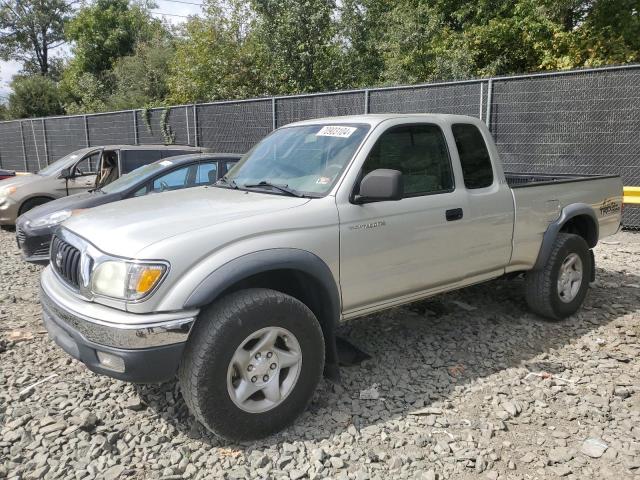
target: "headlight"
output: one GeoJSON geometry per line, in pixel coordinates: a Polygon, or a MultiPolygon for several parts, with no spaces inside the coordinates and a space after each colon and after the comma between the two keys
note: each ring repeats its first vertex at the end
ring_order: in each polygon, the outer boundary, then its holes
{"type": "Polygon", "coordinates": [[[113,259],[102,262],[94,269],[91,279],[91,291],[96,294],[127,300],[138,300],[146,296],[159,284],[167,269],[166,264],[136,263],[113,259]]]}
{"type": "Polygon", "coordinates": [[[13,186],[9,187],[0,188],[0,197],[7,197],[11,195],[17,191],[17,187],[13,186]]]}
{"type": "Polygon", "coordinates": [[[55,226],[60,224],[72,216],[72,212],[68,210],[62,210],[50,214],[43,217],[38,218],[29,222],[29,226],[36,228],[45,227],[55,226]]]}

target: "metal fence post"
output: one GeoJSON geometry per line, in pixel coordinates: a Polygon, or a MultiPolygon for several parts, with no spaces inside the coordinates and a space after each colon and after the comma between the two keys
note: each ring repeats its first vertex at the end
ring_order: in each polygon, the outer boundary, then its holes
{"type": "Polygon", "coordinates": [[[370,91],[369,89],[365,89],[364,92],[364,113],[366,114],[370,113],[370,100],[369,102],[370,97],[369,95],[370,91]]]}
{"type": "Polygon", "coordinates": [[[193,106],[194,129],[194,146],[197,147],[199,146],[198,124],[197,108],[197,104],[194,103],[193,106]]]}
{"type": "Polygon", "coordinates": [[[137,115],[137,111],[135,109],[132,111],[133,115],[133,119],[134,139],[134,144],[137,145],[139,144],[138,131],[137,115]]]}
{"type": "Polygon", "coordinates": [[[23,122],[21,121],[18,123],[20,124],[21,140],[22,149],[25,171],[29,171],[28,166],[26,151],[24,135],[23,122]]]}
{"type": "Polygon", "coordinates": [[[86,147],[88,148],[90,145],[89,131],[88,126],[88,122],[87,115],[83,115],[85,131],[85,139],[86,147]]]}
{"type": "Polygon", "coordinates": [[[480,86],[479,113],[479,119],[483,120],[482,119],[483,115],[484,87],[484,83],[480,81],[480,86]]]}
{"type": "Polygon", "coordinates": [[[42,168],[39,155],[39,151],[37,143],[33,121],[32,119],[30,122],[32,133],[34,143],[34,147],[36,152],[36,156],[38,164],[38,168],[39,170],[42,168]]]}
{"type": "Polygon", "coordinates": [[[272,105],[272,130],[275,130],[277,127],[277,115],[276,102],[276,98],[272,97],[271,101],[272,105]]]}
{"type": "Polygon", "coordinates": [[[42,124],[43,140],[45,157],[45,161],[48,166],[50,163],[47,141],[46,124],[44,119],[41,120],[42,124]]]}
{"type": "Polygon", "coordinates": [[[486,117],[485,122],[490,132],[491,130],[491,115],[493,95],[493,80],[491,77],[488,82],[487,100],[486,117]]]}
{"type": "Polygon", "coordinates": [[[185,115],[186,125],[187,141],[187,145],[191,145],[190,137],[190,133],[189,114],[189,107],[187,106],[185,106],[185,115]]]}

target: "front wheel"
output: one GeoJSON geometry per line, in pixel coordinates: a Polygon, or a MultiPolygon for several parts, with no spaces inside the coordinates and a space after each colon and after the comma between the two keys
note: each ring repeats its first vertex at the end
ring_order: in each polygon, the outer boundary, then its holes
{"type": "Polygon", "coordinates": [[[310,401],[322,374],[324,362],[324,341],[319,323],[307,306],[293,297],[269,289],[247,289],[230,294],[203,311],[192,331],[179,370],[179,379],[183,396],[192,413],[208,429],[221,437],[236,441],[257,439],[279,431],[294,421],[304,410],[310,401]]]}
{"type": "Polygon", "coordinates": [[[583,302],[587,293],[589,280],[594,267],[587,243],[583,238],[575,234],[559,233],[554,243],[550,256],[542,269],[528,272],[526,280],[526,299],[529,306],[535,313],[553,320],[559,320],[571,315],[577,311],[583,302]]]}

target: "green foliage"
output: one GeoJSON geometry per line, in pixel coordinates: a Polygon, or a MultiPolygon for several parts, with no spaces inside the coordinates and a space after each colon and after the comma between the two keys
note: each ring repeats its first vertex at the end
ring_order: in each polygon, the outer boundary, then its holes
{"type": "Polygon", "coordinates": [[[63,114],[64,110],[60,101],[60,97],[57,86],[51,79],[38,75],[26,77],[20,76],[15,76],[11,84],[12,92],[9,96],[8,113],[11,118],[19,118],[38,117],[63,114]]]}
{"type": "Polygon", "coordinates": [[[71,11],[71,5],[64,0],[8,0],[0,3],[0,58],[4,60],[15,60],[28,63],[31,69],[43,75],[48,75],[50,66],[50,50],[62,43],[64,27],[71,11]]]}
{"type": "Polygon", "coordinates": [[[335,0],[253,0],[256,17],[254,33],[258,47],[258,59],[268,92],[282,94],[336,89],[346,86],[342,72],[342,51],[337,40],[337,25],[333,18],[336,7],[335,0]]]}
{"type": "Polygon", "coordinates": [[[143,42],[139,42],[133,55],[122,57],[115,62],[113,70],[114,90],[109,99],[109,104],[112,109],[130,109],[137,108],[143,105],[161,105],[169,93],[168,82],[168,70],[175,53],[172,39],[164,35],[159,35],[143,42]]]}
{"type": "Polygon", "coordinates": [[[72,61],[80,72],[86,72],[96,75],[111,69],[115,62],[121,57],[132,54],[138,41],[152,38],[155,30],[159,28],[160,22],[151,18],[147,10],[136,4],[132,4],[127,0],[97,0],[88,6],[81,8],[67,26],[66,31],[66,38],[74,44],[72,61]]]}
{"type": "Polygon", "coordinates": [[[172,129],[169,123],[169,116],[171,111],[168,107],[162,110],[160,122],[162,135],[163,135],[163,143],[167,145],[174,144],[175,142],[175,134],[172,129]]]}
{"type": "MultiPolygon", "coordinates": [[[[41,110],[59,112],[61,104],[68,113],[144,108],[204,101],[331,90],[379,85],[489,76],[640,61],[640,17],[638,0],[437,0],[203,0],[203,15],[190,18],[175,31],[150,15],[148,0],[96,0],[82,6],[68,22],[70,4],[65,0],[16,0],[0,4],[0,58],[19,58],[24,61],[23,74],[15,83],[21,93],[30,90],[44,100],[41,110]],[[72,55],[66,63],[49,59],[48,51],[63,33],[72,46],[72,55]],[[47,74],[48,82],[38,78],[27,82],[26,78],[47,74]]],[[[9,115],[30,115],[41,107],[16,95],[15,105],[29,103],[28,107],[9,110],[9,115]]],[[[170,144],[173,137],[164,112],[162,134],[170,144]]]]}
{"type": "Polygon", "coordinates": [[[171,65],[168,82],[169,86],[169,102],[178,104],[227,98],[241,98],[265,93],[262,77],[263,73],[257,59],[257,45],[253,34],[246,35],[247,30],[253,31],[253,21],[250,14],[241,3],[229,3],[231,11],[222,9],[215,1],[208,2],[204,18],[192,18],[186,22],[177,41],[176,53],[171,65]]]}

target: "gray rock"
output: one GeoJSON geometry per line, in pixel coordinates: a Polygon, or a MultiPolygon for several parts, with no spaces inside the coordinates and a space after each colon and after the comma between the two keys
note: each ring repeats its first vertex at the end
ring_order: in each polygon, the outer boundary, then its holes
{"type": "Polygon", "coordinates": [[[605,452],[609,446],[605,442],[598,438],[587,438],[583,443],[581,448],[581,452],[586,455],[592,458],[600,458],[605,452]]]}
{"type": "Polygon", "coordinates": [[[104,480],[115,480],[119,479],[122,474],[125,470],[125,467],[121,465],[114,465],[105,471],[103,475],[104,480]]]}

